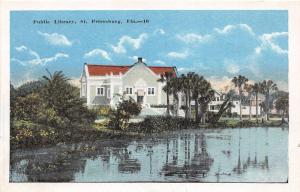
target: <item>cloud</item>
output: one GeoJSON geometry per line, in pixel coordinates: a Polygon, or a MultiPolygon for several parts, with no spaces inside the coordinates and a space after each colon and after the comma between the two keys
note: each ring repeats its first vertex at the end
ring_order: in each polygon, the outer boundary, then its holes
{"type": "Polygon", "coordinates": [[[275,43],[275,39],[282,37],[286,37],[288,36],[288,32],[274,32],[272,33],[266,33],[260,36],[259,38],[261,41],[261,49],[270,49],[278,54],[288,54],[288,50],[286,50],[282,48],[277,44],[275,43]]]}
{"type": "Polygon", "coordinates": [[[240,71],[240,67],[232,60],[226,59],[224,61],[224,65],[227,72],[231,74],[236,74],[240,71]]]}
{"type": "Polygon", "coordinates": [[[27,47],[23,45],[15,48],[18,52],[22,52],[27,50],[27,47]]]}
{"type": "Polygon", "coordinates": [[[182,41],[186,43],[201,43],[209,41],[212,38],[211,35],[202,35],[194,33],[187,33],[189,34],[181,35],[177,35],[177,38],[182,41]]]}
{"type": "Polygon", "coordinates": [[[223,92],[227,92],[232,89],[236,89],[235,88],[231,81],[233,79],[227,76],[220,77],[216,76],[211,76],[206,79],[211,83],[211,85],[215,90],[223,92]]]}
{"type": "Polygon", "coordinates": [[[73,79],[72,77],[69,81],[68,79],[68,82],[75,87],[80,88],[81,84],[80,83],[80,78],[73,77],[73,79]]]}
{"type": "Polygon", "coordinates": [[[167,56],[171,58],[178,59],[185,59],[189,54],[190,53],[186,50],[182,52],[171,52],[167,53],[167,56]]]}
{"type": "Polygon", "coordinates": [[[21,47],[23,48],[17,47],[16,46],[16,50],[18,48],[19,50],[26,51],[27,54],[33,57],[32,59],[26,60],[21,60],[14,58],[11,59],[11,61],[16,62],[24,66],[31,65],[41,65],[43,66],[49,63],[57,60],[60,58],[69,58],[69,55],[64,53],[57,53],[53,56],[51,57],[47,57],[41,58],[39,54],[36,52],[25,46],[21,47]]]}
{"type": "Polygon", "coordinates": [[[96,48],[98,49],[95,49],[89,52],[84,55],[84,58],[94,57],[95,56],[99,56],[107,60],[111,61],[111,59],[109,55],[109,53],[104,50],[100,49],[96,48]]]}
{"type": "Polygon", "coordinates": [[[38,30],[38,34],[44,37],[45,40],[52,45],[59,46],[72,46],[72,42],[64,35],[56,33],[48,34],[50,33],[43,33],[39,31],[38,30]]]}
{"type": "Polygon", "coordinates": [[[257,54],[261,54],[262,48],[260,47],[256,47],[255,50],[256,55],[257,54]]]}
{"type": "Polygon", "coordinates": [[[255,34],[250,26],[246,24],[238,24],[236,25],[227,25],[221,29],[219,28],[215,28],[214,31],[215,31],[219,34],[220,34],[224,35],[229,33],[236,29],[240,29],[247,32],[252,35],[254,36],[255,34]]]}
{"type": "MultiPolygon", "coordinates": [[[[128,58],[136,62],[137,62],[137,61],[139,57],[137,56],[129,56],[128,58]]],[[[148,60],[144,58],[143,57],[143,62],[146,62],[148,60]]]]}
{"type": "Polygon", "coordinates": [[[153,34],[155,35],[160,34],[161,35],[165,35],[165,31],[162,29],[157,29],[155,30],[154,30],[153,34]]]}
{"type": "Polygon", "coordinates": [[[140,48],[141,48],[141,44],[148,38],[148,35],[145,33],[143,33],[139,35],[138,38],[133,38],[130,36],[125,35],[120,38],[118,43],[116,44],[118,45],[111,45],[112,50],[116,53],[120,54],[121,53],[126,53],[127,51],[125,47],[126,44],[130,46],[134,49],[136,50],[140,48]]]}
{"type": "Polygon", "coordinates": [[[162,65],[166,65],[166,62],[161,60],[156,60],[152,62],[155,64],[162,65]]]}

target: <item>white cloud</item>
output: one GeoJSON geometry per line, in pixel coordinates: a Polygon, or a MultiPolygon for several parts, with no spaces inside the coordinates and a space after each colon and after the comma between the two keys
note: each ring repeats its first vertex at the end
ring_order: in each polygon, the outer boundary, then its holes
{"type": "Polygon", "coordinates": [[[166,65],[166,62],[161,60],[156,60],[152,62],[155,64],[162,65],[166,65]]]}
{"type": "Polygon", "coordinates": [[[274,39],[281,37],[286,37],[288,36],[288,32],[274,32],[272,33],[264,34],[259,37],[259,38],[261,41],[261,47],[262,49],[266,49],[268,48],[277,53],[278,54],[288,54],[288,50],[286,50],[282,48],[277,44],[274,41],[274,39]]]}
{"type": "Polygon", "coordinates": [[[27,49],[27,47],[23,45],[21,46],[15,48],[15,49],[20,52],[26,51],[27,49]]]}
{"type": "Polygon", "coordinates": [[[225,68],[228,73],[233,74],[237,74],[240,70],[240,68],[234,61],[226,59],[224,61],[225,68]]]}
{"type": "Polygon", "coordinates": [[[116,53],[126,53],[127,51],[125,47],[125,44],[129,45],[134,49],[136,50],[140,48],[142,43],[148,38],[148,35],[145,33],[141,33],[138,38],[133,38],[130,36],[125,35],[120,38],[118,43],[116,44],[118,45],[111,45],[112,50],[116,53]]]}
{"type": "Polygon", "coordinates": [[[75,87],[80,88],[81,83],[80,85],[80,79],[75,77],[74,77],[72,78],[68,81],[68,82],[75,87]]]}
{"type": "Polygon", "coordinates": [[[72,42],[64,35],[56,33],[48,34],[50,33],[43,33],[39,31],[38,30],[38,34],[44,37],[45,40],[52,45],[61,46],[72,46],[72,42]]]}
{"type": "Polygon", "coordinates": [[[186,50],[182,52],[169,52],[167,55],[168,57],[178,59],[185,59],[189,54],[190,53],[186,50]]]}
{"type": "Polygon", "coordinates": [[[260,47],[256,47],[255,49],[255,53],[258,54],[260,54],[262,50],[262,48],[260,47]]]}
{"type": "Polygon", "coordinates": [[[84,58],[94,57],[95,56],[99,56],[107,60],[111,61],[111,59],[109,55],[109,53],[104,50],[100,49],[96,48],[98,49],[95,49],[89,52],[84,55],[84,58]]]}
{"type": "Polygon", "coordinates": [[[201,43],[209,41],[211,39],[211,35],[202,35],[194,33],[187,33],[189,34],[181,35],[177,35],[177,38],[182,41],[186,43],[201,43]]]}
{"type": "Polygon", "coordinates": [[[220,77],[216,76],[211,76],[207,78],[208,80],[211,84],[212,88],[218,91],[227,92],[232,89],[236,89],[235,88],[231,81],[233,79],[227,76],[220,77]]]}
{"type": "Polygon", "coordinates": [[[154,30],[153,34],[156,35],[158,34],[165,35],[165,31],[162,29],[158,29],[154,30]]]}
{"type": "MultiPolygon", "coordinates": [[[[51,62],[58,60],[60,58],[67,58],[70,56],[67,54],[61,53],[57,53],[53,56],[51,57],[47,57],[41,58],[39,54],[31,49],[26,47],[26,49],[24,48],[25,46],[21,49],[28,52],[26,53],[34,58],[33,59],[27,60],[21,60],[14,58],[11,59],[11,61],[16,62],[24,66],[29,65],[41,65],[43,66],[51,62]]],[[[21,47],[18,47],[15,49],[19,48],[21,47]]],[[[21,50],[20,48],[19,50],[21,50]]]]}
{"type": "Polygon", "coordinates": [[[252,35],[256,35],[255,34],[250,26],[246,24],[238,24],[236,25],[226,25],[223,29],[217,28],[214,29],[217,33],[222,34],[227,34],[231,32],[236,29],[240,29],[245,31],[252,35]]]}

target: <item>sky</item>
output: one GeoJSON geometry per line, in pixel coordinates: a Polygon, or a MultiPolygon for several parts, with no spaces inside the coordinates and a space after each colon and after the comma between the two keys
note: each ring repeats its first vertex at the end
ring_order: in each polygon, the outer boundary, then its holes
{"type": "Polygon", "coordinates": [[[256,82],[271,78],[281,90],[288,91],[288,11],[261,10],[244,11],[160,11],[155,11],[11,11],[10,59],[11,81],[14,86],[18,86],[26,82],[39,79],[46,74],[46,69],[52,72],[62,71],[77,84],[83,69],[84,63],[102,64],[130,65],[136,62],[137,57],[143,57],[146,64],[150,66],[176,66],[179,74],[192,71],[202,75],[211,82],[214,88],[221,90],[230,84],[230,80],[235,76],[240,74],[245,76],[252,82],[256,82]],[[54,23],[54,20],[73,21],[73,24],[54,23]],[[100,21],[119,21],[119,23],[92,23],[93,20],[100,21]],[[127,20],[145,20],[149,22],[137,23],[127,23],[127,20]],[[50,23],[34,23],[34,21],[46,21],[50,23]]]}

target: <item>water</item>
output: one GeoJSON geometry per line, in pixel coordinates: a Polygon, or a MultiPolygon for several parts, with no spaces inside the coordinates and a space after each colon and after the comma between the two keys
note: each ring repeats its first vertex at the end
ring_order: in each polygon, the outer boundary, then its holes
{"type": "Polygon", "coordinates": [[[17,182],[287,182],[288,176],[288,128],[243,128],[241,129],[203,130],[187,130],[161,134],[157,136],[151,136],[138,140],[115,140],[99,141],[57,146],[49,148],[11,151],[10,182],[17,182]]]}

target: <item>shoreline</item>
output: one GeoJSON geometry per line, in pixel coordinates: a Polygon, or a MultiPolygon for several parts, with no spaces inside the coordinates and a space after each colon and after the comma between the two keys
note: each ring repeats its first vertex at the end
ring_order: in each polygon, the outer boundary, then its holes
{"type": "Polygon", "coordinates": [[[155,130],[152,132],[148,132],[140,126],[138,131],[135,129],[138,123],[131,123],[127,130],[114,130],[104,127],[97,128],[97,124],[93,124],[93,125],[87,128],[82,128],[75,130],[75,132],[64,136],[60,136],[60,139],[53,141],[47,141],[44,143],[29,145],[14,144],[10,140],[10,146],[11,150],[24,149],[32,149],[44,147],[49,147],[56,146],[62,144],[81,143],[79,142],[113,139],[129,139],[127,140],[136,139],[141,139],[149,135],[167,134],[169,132],[184,130],[197,130],[195,129],[204,130],[224,129],[253,128],[285,128],[289,129],[289,123],[279,124],[274,122],[262,123],[255,123],[250,125],[248,121],[244,120],[235,124],[228,124],[228,122],[219,122],[215,125],[207,124],[201,125],[189,122],[189,125],[184,126],[178,126],[171,129],[167,128],[159,130],[155,130]]]}

